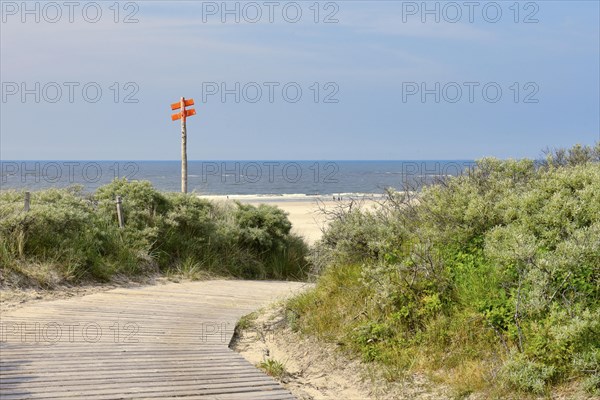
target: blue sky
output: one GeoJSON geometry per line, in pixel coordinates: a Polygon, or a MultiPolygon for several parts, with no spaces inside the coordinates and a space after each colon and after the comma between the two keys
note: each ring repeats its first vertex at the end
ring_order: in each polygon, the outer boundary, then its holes
{"type": "Polygon", "coordinates": [[[366,1],[320,2],[317,24],[313,2],[275,2],[271,24],[265,2],[257,1],[254,9],[242,2],[228,2],[232,10],[238,3],[240,23],[234,22],[235,14],[223,15],[222,2],[137,1],[121,2],[117,24],[112,1],[98,1],[103,16],[93,24],[95,5],[82,14],[83,2],[73,12],[74,23],[69,22],[66,7],[60,16],[39,2],[40,23],[12,7],[22,2],[2,2],[1,48],[0,67],[2,86],[0,155],[2,159],[72,159],[173,160],[180,157],[179,124],[170,120],[170,104],[182,96],[195,98],[197,115],[188,120],[188,158],[193,159],[472,159],[484,156],[511,157],[537,157],[543,147],[569,146],[575,143],[591,144],[600,139],[600,10],[598,1],[549,1],[480,3],[472,12],[459,1],[454,9],[443,2],[428,2],[428,8],[440,7],[440,20],[420,9],[422,2],[366,1]],[[220,94],[210,95],[206,90],[223,85],[234,92],[239,81],[239,104],[231,93],[222,100],[220,94]],[[92,83],[88,99],[94,98],[94,87],[101,87],[102,95],[96,103],[84,99],[82,86],[92,83]],[[35,92],[39,81],[39,104],[32,93],[21,98],[22,84],[35,92]],[[68,82],[74,82],[73,102],[68,101],[68,82]],[[132,13],[137,23],[122,23],[125,16],[132,13]],[[125,96],[139,89],[131,98],[138,103],[125,103],[125,96]],[[303,12],[298,22],[292,23],[297,7],[303,12]],[[257,8],[262,12],[262,19],[252,23],[257,8]],[[254,103],[257,85],[262,91],[262,98],[254,103]],[[297,102],[292,102],[298,87],[303,91],[297,102]],[[273,102],[268,101],[269,86],[273,88],[273,102]],[[57,99],[56,85],[62,88],[61,97],[57,99]],[[422,88],[432,91],[422,99],[422,88]],[[338,22],[322,23],[327,16],[338,22]]]}

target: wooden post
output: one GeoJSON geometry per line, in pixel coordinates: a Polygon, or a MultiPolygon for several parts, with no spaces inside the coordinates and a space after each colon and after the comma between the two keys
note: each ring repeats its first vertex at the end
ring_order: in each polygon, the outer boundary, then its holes
{"type": "Polygon", "coordinates": [[[187,138],[186,125],[185,104],[185,100],[182,96],[180,101],[181,105],[182,114],[181,123],[181,129],[182,141],[181,145],[182,169],[181,171],[182,173],[181,189],[182,193],[187,193],[187,138]]]}
{"type": "Polygon", "coordinates": [[[181,97],[179,102],[171,104],[171,109],[176,110],[180,109],[182,111],[171,115],[171,119],[174,121],[181,118],[181,153],[182,163],[181,190],[183,193],[187,193],[187,177],[187,139],[186,120],[188,116],[196,115],[195,109],[186,109],[186,106],[190,106],[194,105],[194,100],[181,97]]]}
{"type": "Polygon", "coordinates": [[[30,192],[25,192],[24,205],[24,211],[27,212],[30,210],[30,192]]]}
{"type": "Polygon", "coordinates": [[[124,220],[122,206],[122,200],[121,196],[116,196],[116,205],[117,213],[119,228],[124,228],[124,220]]]}

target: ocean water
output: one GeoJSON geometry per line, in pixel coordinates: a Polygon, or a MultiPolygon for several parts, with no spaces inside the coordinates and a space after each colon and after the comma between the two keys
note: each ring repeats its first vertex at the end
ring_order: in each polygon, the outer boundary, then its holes
{"type": "MultiPolygon", "coordinates": [[[[441,177],[459,174],[475,164],[472,160],[380,161],[188,161],[188,191],[206,195],[308,195],[381,194],[387,187],[399,190],[409,187],[417,187],[441,177]]],[[[181,161],[17,161],[0,161],[0,190],[18,189],[37,190],[54,187],[66,187],[72,185],[82,185],[85,191],[91,192],[116,178],[124,177],[131,180],[149,180],[158,190],[176,192],[181,189],[181,161]]]]}

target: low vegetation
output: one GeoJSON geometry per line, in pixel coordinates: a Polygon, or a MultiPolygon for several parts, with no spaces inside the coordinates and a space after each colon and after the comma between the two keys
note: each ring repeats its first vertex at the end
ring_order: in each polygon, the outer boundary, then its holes
{"type": "Polygon", "coordinates": [[[431,378],[452,384],[459,399],[475,392],[484,393],[486,398],[521,398],[525,396],[547,395],[557,388],[586,396],[600,394],[600,148],[600,142],[594,148],[578,146],[571,149],[548,152],[546,161],[483,159],[463,175],[444,179],[418,192],[388,193],[386,200],[375,209],[362,209],[355,204],[329,213],[333,220],[312,252],[312,261],[320,276],[314,289],[292,299],[288,304],[288,319],[292,329],[317,336],[382,367],[389,381],[398,379],[408,372],[426,372],[431,378]]]}
{"type": "Polygon", "coordinates": [[[261,279],[301,279],[305,277],[307,248],[302,239],[290,233],[291,225],[285,213],[274,206],[214,203],[190,195],[158,192],[147,181],[129,181],[120,179],[100,188],[93,194],[86,194],[78,187],[45,190],[31,193],[31,209],[27,212],[23,211],[24,192],[14,191],[0,192],[0,283],[15,286],[35,285],[47,288],[58,283],[92,280],[106,281],[117,275],[131,277],[158,273],[182,275],[191,278],[213,275],[261,279]],[[115,203],[116,195],[122,196],[125,225],[122,230],[118,227],[115,203]]]}
{"type": "Polygon", "coordinates": [[[279,361],[269,358],[257,364],[259,368],[269,375],[277,379],[282,379],[286,374],[285,365],[279,361]]]}

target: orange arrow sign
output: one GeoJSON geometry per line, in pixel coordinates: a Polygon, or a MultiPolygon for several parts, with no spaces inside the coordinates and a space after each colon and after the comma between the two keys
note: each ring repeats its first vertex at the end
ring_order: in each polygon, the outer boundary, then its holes
{"type": "MultiPolygon", "coordinates": [[[[184,105],[185,107],[194,105],[194,100],[192,99],[187,99],[185,100],[184,101],[184,105]]],[[[176,102],[178,103],[172,103],[171,106],[172,110],[180,109],[181,105],[181,102],[176,102]]]]}
{"type": "MultiPolygon", "coordinates": [[[[188,109],[184,111],[185,115],[185,117],[196,115],[196,110],[194,109],[188,109]]],[[[174,121],[182,118],[182,112],[178,112],[180,113],[172,114],[172,120],[174,121]]]]}

